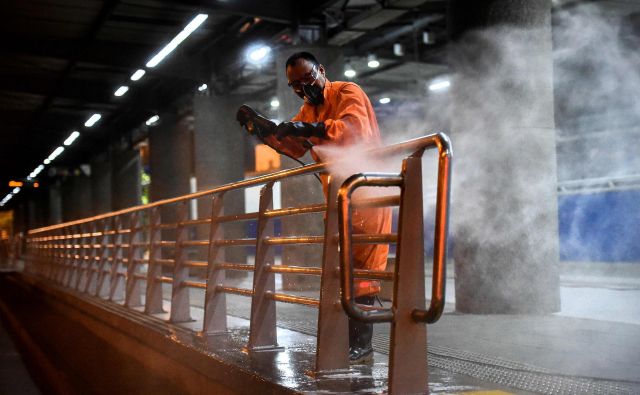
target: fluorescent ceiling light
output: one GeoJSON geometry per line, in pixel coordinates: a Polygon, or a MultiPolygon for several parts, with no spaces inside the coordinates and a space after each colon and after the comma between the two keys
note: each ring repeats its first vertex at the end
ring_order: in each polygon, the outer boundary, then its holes
{"type": "MultiPolygon", "coordinates": [[[[65,148],[63,146],[59,146],[61,147],[57,147],[49,156],[48,158],[51,162],[52,161],[56,158],[63,152],[65,148]]],[[[41,167],[44,168],[43,164],[42,166],[41,164],[36,170],[41,167]]]]}
{"type": "Polygon", "coordinates": [[[114,96],[115,96],[119,97],[124,95],[129,89],[129,87],[127,86],[121,86],[114,92],[114,96]]]}
{"type": "Polygon", "coordinates": [[[195,18],[194,17],[181,32],[177,35],[163,48],[146,63],[146,67],[152,68],[156,66],[168,55],[195,30],[208,18],[208,14],[198,14],[195,18]]]}
{"type": "Polygon", "coordinates": [[[391,99],[388,97],[384,97],[380,99],[379,98],[379,103],[383,104],[387,104],[390,103],[391,99]]]}
{"type": "Polygon", "coordinates": [[[251,63],[255,64],[259,64],[264,63],[267,59],[271,51],[271,47],[264,45],[255,45],[257,46],[250,47],[247,52],[247,60],[251,63]]]}
{"type": "Polygon", "coordinates": [[[2,201],[0,201],[0,206],[4,206],[13,196],[13,195],[11,192],[4,197],[2,201]]]}
{"type": "Polygon", "coordinates": [[[352,78],[356,76],[356,72],[350,64],[347,64],[345,67],[344,75],[349,78],[352,78]]]}
{"type": "Polygon", "coordinates": [[[404,55],[404,52],[403,47],[401,43],[394,43],[393,47],[393,51],[394,55],[399,57],[404,55]]]}
{"type": "Polygon", "coordinates": [[[97,114],[94,114],[86,121],[84,125],[87,127],[91,127],[101,119],[101,115],[96,113],[97,114]]]}
{"type": "Polygon", "coordinates": [[[203,83],[202,85],[201,85],[197,88],[199,92],[202,92],[208,89],[208,85],[203,83]]]}
{"type": "MultiPolygon", "coordinates": [[[[63,141],[64,146],[69,146],[79,137],[80,133],[77,131],[73,131],[64,142],[63,141]]],[[[47,164],[46,162],[45,164],[47,164]]]]}
{"type": "Polygon", "coordinates": [[[12,192],[14,195],[20,192],[21,188],[19,187],[15,187],[17,188],[14,188],[12,192]]]}
{"type": "Polygon", "coordinates": [[[140,80],[145,74],[147,72],[143,69],[137,69],[130,77],[130,78],[132,81],[136,81],[140,80]]]}
{"type": "Polygon", "coordinates": [[[368,57],[368,62],[367,64],[369,68],[376,68],[380,66],[380,62],[377,59],[375,55],[371,54],[368,57]]]}
{"type": "Polygon", "coordinates": [[[271,107],[275,109],[278,108],[279,108],[280,104],[279,100],[277,98],[273,98],[270,103],[271,107]]]}
{"type": "Polygon", "coordinates": [[[450,81],[448,80],[443,80],[445,81],[436,82],[429,85],[428,89],[431,91],[437,91],[446,89],[450,87],[450,81]]]}
{"type": "Polygon", "coordinates": [[[157,115],[155,115],[151,117],[144,123],[148,126],[150,126],[154,124],[159,120],[159,116],[157,115]]]}

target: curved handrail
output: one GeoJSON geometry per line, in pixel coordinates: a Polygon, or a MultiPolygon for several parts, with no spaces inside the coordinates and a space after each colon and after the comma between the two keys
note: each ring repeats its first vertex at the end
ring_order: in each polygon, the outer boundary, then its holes
{"type": "MultiPolygon", "coordinates": [[[[423,145],[418,146],[412,157],[421,157],[424,151],[431,147],[437,147],[439,154],[434,246],[432,292],[430,305],[427,310],[413,309],[411,316],[416,322],[434,323],[440,318],[444,309],[445,301],[446,269],[446,252],[448,225],[448,216],[450,196],[450,182],[452,150],[449,137],[442,133],[438,133],[423,139],[423,145]]],[[[365,322],[388,322],[394,320],[394,312],[390,309],[370,309],[364,310],[356,304],[354,295],[352,239],[351,234],[351,196],[354,190],[363,186],[402,186],[404,181],[403,174],[360,173],[352,176],[345,180],[338,193],[341,280],[342,286],[342,292],[341,301],[344,309],[350,317],[365,322]]]]}
{"type": "MultiPolygon", "coordinates": [[[[27,231],[29,235],[40,233],[66,227],[104,219],[152,208],[168,204],[176,203],[235,189],[259,185],[279,180],[290,177],[319,172],[325,170],[330,166],[341,161],[339,160],[334,162],[320,163],[312,164],[291,169],[282,170],[277,172],[223,185],[210,189],[176,197],[160,200],[153,202],[78,220],[63,223],[35,229],[27,231]]],[[[417,138],[385,147],[373,149],[366,152],[366,155],[391,155],[418,150],[423,147],[436,145],[449,140],[443,133],[435,133],[429,135],[417,138]]]]}

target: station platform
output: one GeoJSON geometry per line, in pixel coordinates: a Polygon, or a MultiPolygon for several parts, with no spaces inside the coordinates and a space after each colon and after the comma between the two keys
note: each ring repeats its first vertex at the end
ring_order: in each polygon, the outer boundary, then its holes
{"type": "MultiPolygon", "coordinates": [[[[453,311],[453,296],[449,296],[444,316],[436,324],[428,326],[428,351],[429,392],[441,394],[531,394],[640,394],[640,323],[637,304],[640,296],[640,287],[633,280],[623,279],[597,283],[588,279],[564,276],[561,290],[565,307],[561,313],[539,316],[517,315],[480,315],[458,314],[453,311]],[[617,316],[588,316],[585,306],[599,300],[617,308],[617,316]]],[[[203,297],[197,292],[193,292],[191,314],[194,321],[177,325],[169,331],[176,342],[234,366],[249,377],[258,378],[258,383],[237,392],[250,393],[260,387],[269,393],[348,394],[384,393],[387,384],[386,374],[389,345],[389,324],[375,324],[374,343],[374,364],[352,366],[350,370],[315,377],[310,373],[313,369],[317,310],[297,305],[278,304],[278,337],[281,350],[248,354],[242,350],[248,336],[250,299],[232,295],[227,298],[229,334],[205,339],[189,336],[201,323],[203,297]]],[[[4,332],[2,338],[3,349],[1,393],[39,393],[35,386],[25,381],[26,374],[4,332]],[[14,388],[25,388],[18,392],[14,388]]],[[[250,287],[250,278],[228,280],[238,287],[250,287]]],[[[152,321],[160,324],[168,318],[168,314],[155,314],[152,321]]],[[[313,291],[298,294],[313,296],[313,291]]],[[[454,288],[448,284],[450,294],[454,288]]]]}

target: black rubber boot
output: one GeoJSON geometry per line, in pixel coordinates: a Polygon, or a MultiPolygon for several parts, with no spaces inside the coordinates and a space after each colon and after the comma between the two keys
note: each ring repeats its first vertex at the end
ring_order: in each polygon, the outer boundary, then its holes
{"type": "MultiPolygon", "coordinates": [[[[359,364],[373,362],[373,349],[371,344],[373,332],[373,324],[362,322],[349,318],[349,356],[351,364],[359,364]]],[[[361,296],[354,299],[359,304],[372,306],[374,304],[375,296],[361,296]]]]}

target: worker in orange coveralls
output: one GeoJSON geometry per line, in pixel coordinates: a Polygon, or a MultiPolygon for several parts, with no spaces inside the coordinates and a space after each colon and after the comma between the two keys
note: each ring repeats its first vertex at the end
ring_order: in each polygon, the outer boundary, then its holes
{"type": "MultiPolygon", "coordinates": [[[[291,88],[304,102],[298,114],[291,120],[276,125],[244,104],[238,112],[238,120],[244,125],[243,120],[250,119],[255,126],[255,131],[264,142],[278,151],[295,158],[301,157],[310,149],[315,162],[322,160],[312,147],[319,145],[338,147],[354,145],[369,147],[377,147],[381,144],[380,134],[375,114],[369,99],[359,86],[351,82],[329,81],[326,77],[324,68],[310,52],[299,52],[290,56],[286,63],[286,74],[291,88]]],[[[372,324],[364,323],[349,318],[349,355],[351,364],[373,361],[373,351],[371,343],[373,331],[372,324]]],[[[369,208],[353,210],[353,233],[360,234],[365,233],[370,234],[389,233],[391,228],[391,212],[389,208],[369,208]]],[[[381,271],[385,270],[387,262],[388,244],[367,244],[353,246],[355,268],[381,271]]],[[[379,281],[356,280],[355,287],[356,302],[365,305],[374,305],[375,295],[380,291],[379,281]]],[[[325,197],[328,193],[328,176],[322,178],[325,197]]]]}

